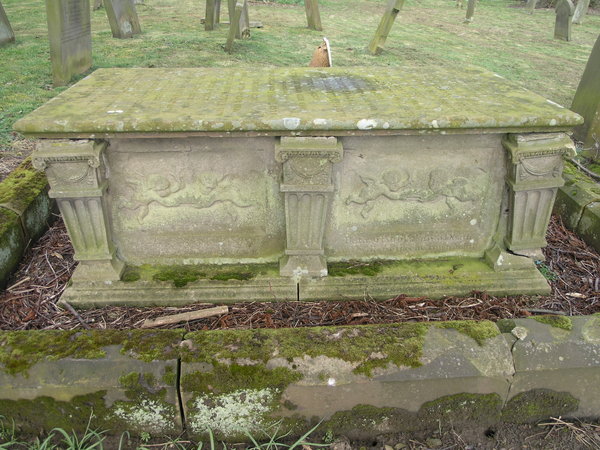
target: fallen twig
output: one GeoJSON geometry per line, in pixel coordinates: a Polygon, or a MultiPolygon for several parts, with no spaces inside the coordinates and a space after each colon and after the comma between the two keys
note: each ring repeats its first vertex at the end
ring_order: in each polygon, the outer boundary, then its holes
{"type": "Polygon", "coordinates": [[[194,320],[211,317],[228,313],[230,309],[226,306],[220,306],[218,307],[210,308],[196,311],[188,312],[172,315],[160,317],[156,319],[146,319],[140,328],[150,328],[178,323],[186,321],[188,322],[194,320]]]}

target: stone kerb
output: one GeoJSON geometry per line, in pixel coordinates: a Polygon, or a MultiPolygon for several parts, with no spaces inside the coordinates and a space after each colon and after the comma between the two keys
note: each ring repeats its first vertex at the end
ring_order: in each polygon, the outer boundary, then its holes
{"type": "Polygon", "coordinates": [[[111,29],[113,37],[122,39],[126,38],[130,38],[137,34],[141,34],[141,28],[135,6],[133,0],[104,0],[104,4],[111,29]]]}
{"type": "Polygon", "coordinates": [[[543,316],[530,319],[503,320],[497,325],[488,321],[470,321],[285,329],[221,330],[186,333],[182,330],[151,330],[41,331],[0,332],[0,414],[15,421],[20,430],[37,432],[54,427],[83,431],[93,409],[93,424],[103,429],[178,435],[184,425],[194,438],[205,438],[209,431],[217,438],[230,442],[248,441],[247,431],[260,439],[262,430],[276,422],[293,436],[299,436],[321,419],[320,432],[368,439],[384,433],[436,429],[475,421],[483,427],[503,422],[524,423],[555,417],[600,417],[600,395],[595,387],[600,380],[600,317],[543,316]]]}
{"type": "Polygon", "coordinates": [[[47,228],[48,224],[52,219],[52,213],[55,208],[54,202],[48,197],[48,188],[46,178],[43,173],[33,169],[30,159],[27,159],[6,178],[0,185],[0,249],[0,286],[5,288],[9,276],[18,265],[26,247],[30,242],[38,239],[47,228]]]}
{"type": "Polygon", "coordinates": [[[2,4],[0,2],[0,46],[15,41],[15,35],[2,4]]]}

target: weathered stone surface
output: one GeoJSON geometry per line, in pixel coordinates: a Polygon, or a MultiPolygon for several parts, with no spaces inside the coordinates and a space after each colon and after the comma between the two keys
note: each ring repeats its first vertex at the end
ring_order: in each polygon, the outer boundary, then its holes
{"type": "Polygon", "coordinates": [[[92,424],[96,427],[113,431],[147,432],[153,434],[179,433],[181,426],[176,388],[177,370],[177,349],[183,333],[176,331],[105,331],[1,332],[0,369],[0,414],[15,421],[23,431],[33,433],[58,427],[68,430],[84,431],[93,412],[92,424]]]}
{"type": "Polygon", "coordinates": [[[122,39],[126,38],[130,38],[137,34],[141,34],[141,28],[134,2],[133,0],[103,0],[107,14],[113,37],[122,39]]]}
{"type": "Polygon", "coordinates": [[[304,0],[306,16],[307,18],[308,28],[314,30],[318,31],[322,31],[323,29],[321,22],[320,13],[319,11],[318,0],[304,0]]]}
{"type": "Polygon", "coordinates": [[[577,89],[571,108],[583,116],[585,122],[574,129],[574,136],[579,140],[583,141],[585,150],[583,154],[600,162],[600,36],[599,36],[592,50],[585,69],[577,89]]]}
{"type": "Polygon", "coordinates": [[[395,21],[396,17],[401,10],[404,4],[404,0],[389,0],[384,13],[373,38],[369,44],[368,49],[370,53],[375,55],[380,53],[383,51],[383,47],[390,31],[395,21]]]}
{"type": "Polygon", "coordinates": [[[578,25],[583,23],[583,19],[587,13],[588,11],[590,0],[579,0],[577,3],[574,14],[572,19],[572,23],[577,24],[579,24],[578,25]]]}
{"type": "Polygon", "coordinates": [[[389,432],[437,427],[440,422],[478,420],[483,424],[498,421],[502,399],[507,395],[512,369],[509,346],[494,324],[487,322],[447,322],[435,325],[407,324],[360,327],[342,327],[275,330],[245,330],[237,332],[199,332],[186,335],[187,344],[182,351],[182,393],[189,430],[196,435],[206,434],[208,428],[220,438],[245,440],[244,431],[259,433],[283,416],[283,427],[298,433],[313,416],[326,419],[323,429],[330,427],[337,433],[355,436],[371,435],[376,432],[389,432]]]}
{"type": "Polygon", "coordinates": [[[600,201],[588,204],[583,213],[576,231],[586,242],[600,252],[600,201]]]}
{"type": "Polygon", "coordinates": [[[0,208],[0,288],[5,288],[8,276],[15,270],[19,263],[28,241],[24,235],[19,216],[12,211],[5,208],[0,208]]]}
{"type": "Polygon", "coordinates": [[[466,13],[465,22],[468,23],[472,22],[475,10],[477,0],[468,0],[468,4],[466,13]]]}
{"type": "Polygon", "coordinates": [[[573,14],[575,8],[571,0],[559,0],[556,5],[555,9],[556,15],[554,35],[554,38],[569,41],[571,40],[571,27],[573,14]]]}
{"type": "Polygon", "coordinates": [[[595,202],[600,202],[600,187],[595,181],[578,171],[576,167],[567,162],[566,169],[563,175],[566,184],[558,190],[556,199],[553,211],[563,219],[565,225],[571,230],[576,231],[580,222],[583,213],[587,206],[595,202]]]}
{"type": "Polygon", "coordinates": [[[0,46],[15,41],[15,35],[2,4],[0,2],[0,46]]]}
{"type": "Polygon", "coordinates": [[[335,135],[339,132],[387,133],[423,130],[437,134],[447,130],[467,129],[492,130],[562,131],[583,122],[579,116],[488,71],[472,67],[451,71],[431,67],[411,71],[382,67],[370,67],[367,74],[363,69],[334,67],[330,68],[271,68],[267,70],[227,68],[167,69],[101,69],[78,83],[76,88],[65,91],[48,103],[15,124],[15,129],[25,134],[59,137],[89,137],[97,134],[190,132],[224,134],[228,132],[270,132],[285,136],[308,130],[313,134],[335,135]],[[232,116],[229,104],[239,104],[239,110],[232,116]],[[210,102],[203,101],[205,91],[211,93],[210,102]],[[197,92],[192,100],[188,92],[197,92]],[[338,106],[340,101],[344,102],[343,111],[338,106]]]}
{"type": "Polygon", "coordinates": [[[541,389],[552,390],[551,395],[529,394],[536,396],[541,405],[547,404],[554,405],[555,411],[546,411],[545,415],[554,414],[565,416],[597,416],[600,409],[600,395],[595,387],[600,381],[600,317],[593,316],[583,317],[543,316],[536,319],[518,319],[513,322],[526,330],[525,338],[515,343],[512,350],[516,372],[511,389],[511,399],[523,393],[541,389]]]}
{"type": "Polygon", "coordinates": [[[528,0],[526,6],[528,10],[528,11],[532,15],[535,10],[538,0],[528,0]]]}
{"type": "Polygon", "coordinates": [[[92,64],[90,9],[89,0],[46,0],[46,7],[48,27],[48,33],[50,44],[50,53],[54,85],[59,86],[68,84],[72,77],[88,70],[92,64]]]}

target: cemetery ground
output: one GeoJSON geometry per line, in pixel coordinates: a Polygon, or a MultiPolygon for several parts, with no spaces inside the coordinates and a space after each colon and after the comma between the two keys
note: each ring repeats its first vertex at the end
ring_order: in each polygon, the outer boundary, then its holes
{"type": "MultiPolygon", "coordinates": [[[[228,27],[207,33],[199,21],[204,15],[204,3],[193,0],[149,0],[137,6],[143,33],[131,39],[117,40],[112,37],[104,9],[92,12],[93,67],[203,67],[305,66],[324,34],[332,43],[334,65],[395,66],[407,69],[421,65],[449,67],[471,64],[489,69],[561,105],[570,105],[588,57],[600,29],[600,15],[592,10],[582,25],[574,26],[572,42],[553,40],[554,9],[537,9],[533,15],[526,14],[524,3],[492,0],[479,1],[472,24],[463,24],[465,11],[449,0],[414,0],[406,3],[388,37],[383,54],[372,57],[365,49],[380,19],[386,2],[371,0],[320,0],[323,33],[307,30],[303,4],[295,0],[282,0],[276,3],[256,2],[250,3],[250,21],[261,21],[264,28],[251,30],[251,39],[235,41],[232,55],[223,52],[228,27]]],[[[554,218],[547,237],[546,262],[539,267],[553,285],[550,297],[494,297],[478,291],[465,298],[428,299],[400,296],[381,303],[365,298],[333,303],[242,303],[230,305],[228,314],[186,323],[187,330],[229,328],[285,327],[473,319],[495,320],[549,313],[562,316],[600,313],[600,256],[554,218]]],[[[72,249],[59,218],[47,234],[30,248],[20,268],[1,295],[0,330],[124,328],[139,327],[145,319],[210,307],[201,304],[186,308],[138,308],[114,307],[76,312],[57,307],[57,301],[73,270],[72,249]]],[[[36,0],[3,0],[18,41],[0,50],[0,179],[11,171],[31,150],[34,144],[11,131],[14,122],[67,88],[52,88],[44,4],[36,0]]],[[[517,425],[488,430],[479,429],[390,437],[373,442],[351,442],[352,448],[404,444],[408,448],[464,448],[471,445],[481,448],[600,448],[597,425],[552,421],[547,426],[517,425]]],[[[165,439],[153,436],[148,444],[161,444],[165,439]]],[[[107,444],[107,448],[116,448],[118,441],[107,444]]],[[[135,444],[145,444],[136,437],[135,444]]]]}

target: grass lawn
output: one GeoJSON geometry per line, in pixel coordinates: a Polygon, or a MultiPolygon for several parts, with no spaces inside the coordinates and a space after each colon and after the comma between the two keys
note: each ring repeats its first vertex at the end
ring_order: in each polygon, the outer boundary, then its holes
{"type": "MultiPolygon", "coordinates": [[[[506,0],[479,0],[473,24],[463,24],[465,10],[456,8],[453,0],[407,0],[388,38],[385,51],[380,56],[371,56],[365,50],[378,24],[387,0],[319,0],[324,32],[307,30],[303,4],[253,3],[250,7],[250,21],[261,21],[265,27],[252,30],[251,40],[235,41],[234,53],[230,55],[222,51],[228,30],[225,26],[207,33],[199,20],[204,16],[204,0],[146,0],[144,5],[137,5],[144,34],[132,39],[122,40],[112,38],[104,8],[92,13],[93,68],[106,67],[306,66],[323,35],[331,40],[334,65],[383,65],[403,67],[407,71],[417,65],[433,65],[445,67],[470,64],[488,68],[558,103],[569,106],[595,40],[600,32],[600,15],[587,15],[583,25],[573,26],[573,41],[566,42],[553,39],[555,12],[549,9],[537,9],[534,15],[527,14],[522,4],[506,0]]],[[[12,144],[20,138],[10,131],[14,122],[65,89],[52,87],[44,1],[39,0],[1,0],[17,37],[17,42],[0,48],[0,156],[10,154],[12,144]]],[[[299,3],[301,0],[281,0],[290,3],[299,3]]]]}

